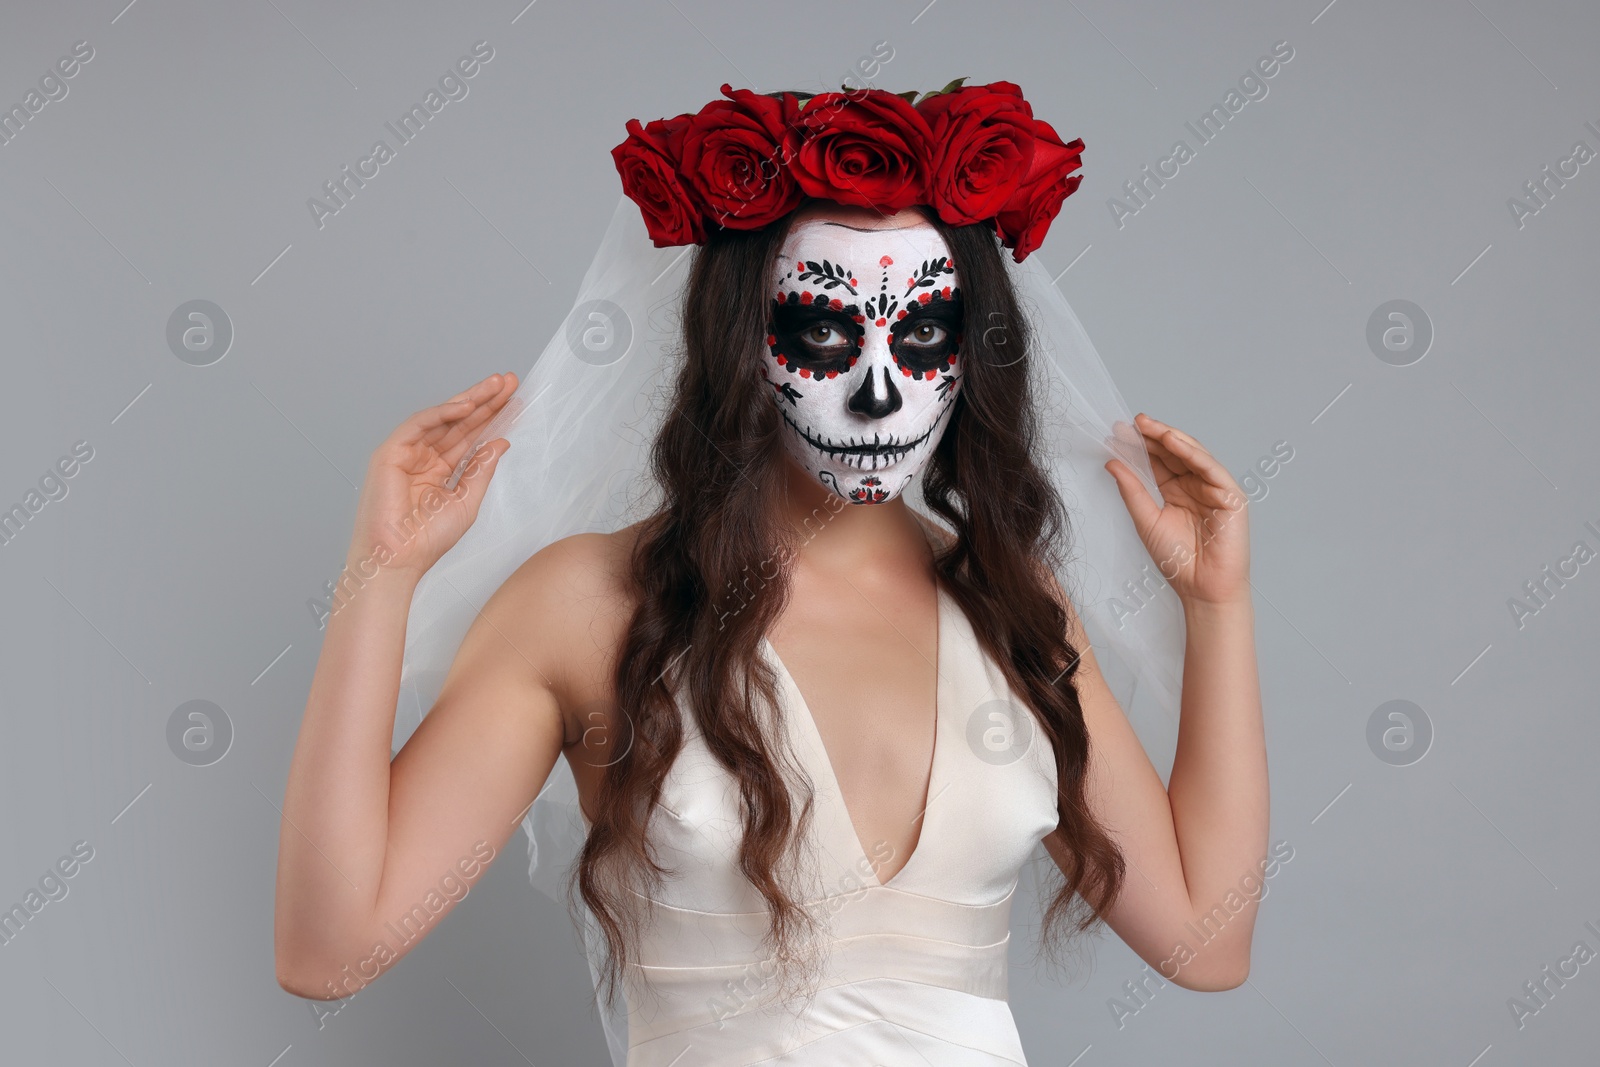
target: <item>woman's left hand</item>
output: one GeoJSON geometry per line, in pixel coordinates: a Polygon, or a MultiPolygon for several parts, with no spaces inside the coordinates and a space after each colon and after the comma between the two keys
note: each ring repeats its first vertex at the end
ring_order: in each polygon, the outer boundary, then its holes
{"type": "Polygon", "coordinates": [[[1131,468],[1119,458],[1108,461],[1104,466],[1114,478],[1137,531],[1162,574],[1183,601],[1222,602],[1249,598],[1249,545],[1246,498],[1229,472],[1192,436],[1140,412],[1134,421],[1143,438],[1165,507],[1154,498],[1131,468]]]}

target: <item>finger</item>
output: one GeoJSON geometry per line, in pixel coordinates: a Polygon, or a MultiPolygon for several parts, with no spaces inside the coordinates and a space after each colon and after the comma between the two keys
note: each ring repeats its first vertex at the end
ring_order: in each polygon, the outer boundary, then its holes
{"type": "Polygon", "coordinates": [[[1174,436],[1181,445],[1177,451],[1179,458],[1196,454],[1214,460],[1215,458],[1195,437],[1180,429],[1141,413],[1140,417],[1145,420],[1147,426],[1154,429],[1154,438],[1161,439],[1167,435],[1174,436]],[[1181,448],[1185,444],[1188,448],[1181,448]]]}
{"type": "Polygon", "coordinates": [[[1152,441],[1186,469],[1193,472],[1210,484],[1237,491],[1238,487],[1231,475],[1221,463],[1195,439],[1177,429],[1141,413],[1140,419],[1145,420],[1147,432],[1153,431],[1152,441]]]}
{"type": "Polygon", "coordinates": [[[490,375],[452,397],[446,403],[454,402],[467,399],[476,399],[480,400],[494,395],[498,390],[501,383],[500,379],[504,379],[507,375],[502,372],[490,375]]]}
{"type": "MultiPolygon", "coordinates": [[[[1242,505],[1243,495],[1235,486],[1216,484],[1192,469],[1163,445],[1161,439],[1154,439],[1150,443],[1153,458],[1152,469],[1158,471],[1158,485],[1167,503],[1180,502],[1185,499],[1212,509],[1234,511],[1242,505]]],[[[1181,449],[1185,445],[1175,441],[1173,447],[1181,449]]]]}
{"type": "MultiPolygon", "coordinates": [[[[1152,440],[1152,451],[1161,455],[1165,463],[1178,475],[1200,477],[1184,442],[1167,434],[1152,440]]],[[[1202,476],[1201,481],[1205,480],[1202,476]]]]}
{"type": "Polygon", "coordinates": [[[1147,443],[1153,458],[1153,469],[1158,461],[1162,470],[1172,470],[1171,474],[1158,480],[1158,484],[1168,501],[1173,500],[1171,483],[1176,479],[1192,500],[1212,508],[1235,511],[1244,505],[1244,495],[1230,475],[1213,460],[1208,474],[1196,468],[1201,466],[1197,453],[1189,448],[1186,442],[1173,436],[1170,430],[1160,437],[1151,438],[1147,443]],[[1183,454],[1188,456],[1196,462],[1184,462],[1183,454]],[[1182,479],[1191,479],[1186,484],[1182,479]]]}
{"type": "Polygon", "coordinates": [[[1237,496],[1243,496],[1234,477],[1210,451],[1193,437],[1174,426],[1168,426],[1159,419],[1149,419],[1159,425],[1167,428],[1162,442],[1173,442],[1168,451],[1192,470],[1209,485],[1217,486],[1237,496]]]}
{"type": "Polygon", "coordinates": [[[520,383],[516,375],[511,372],[502,372],[487,378],[456,398],[469,400],[481,407],[499,408],[513,394],[520,383]]]}
{"type": "Polygon", "coordinates": [[[1132,519],[1136,530],[1142,538],[1154,525],[1160,516],[1161,506],[1152,496],[1142,481],[1124,461],[1114,458],[1105,463],[1105,468],[1116,481],[1119,492],[1132,519]]]}
{"type": "Polygon", "coordinates": [[[1169,457],[1171,453],[1151,447],[1158,442],[1144,434],[1142,429],[1119,419],[1114,424],[1113,432],[1104,439],[1107,448],[1113,456],[1121,459],[1131,467],[1135,467],[1134,460],[1142,453],[1160,485],[1170,479],[1173,472],[1161,465],[1160,460],[1163,454],[1169,457]]]}
{"type": "Polygon", "coordinates": [[[407,439],[419,438],[425,433],[439,426],[460,418],[471,412],[475,406],[471,400],[463,398],[447,401],[415,412],[396,427],[396,434],[405,433],[407,439]]]}
{"type": "Polygon", "coordinates": [[[1175,433],[1183,440],[1198,448],[1204,450],[1200,442],[1191,435],[1174,426],[1141,412],[1136,418],[1143,421],[1142,425],[1147,428],[1154,428],[1157,436],[1168,431],[1175,433]]]}
{"type": "Polygon", "coordinates": [[[1177,431],[1169,430],[1163,439],[1164,443],[1202,479],[1209,484],[1226,490],[1237,491],[1237,486],[1229,472],[1212,455],[1197,444],[1193,444],[1177,435],[1177,431]]]}
{"type": "Polygon", "coordinates": [[[460,442],[474,436],[483,425],[499,413],[517,390],[517,382],[508,374],[501,379],[501,389],[475,406],[460,418],[444,422],[427,431],[425,441],[441,452],[450,450],[460,442]]]}
{"type": "Polygon", "coordinates": [[[1208,482],[1203,484],[1203,490],[1209,503],[1213,506],[1222,510],[1235,511],[1239,510],[1245,506],[1247,500],[1242,493],[1230,487],[1219,486],[1208,482]]]}
{"type": "Polygon", "coordinates": [[[397,434],[403,430],[411,437],[418,437],[426,431],[464,417],[476,410],[479,404],[499,391],[498,374],[492,374],[489,378],[443,402],[417,411],[395,428],[397,434]]]}
{"type": "Polygon", "coordinates": [[[393,443],[408,443],[419,440],[430,431],[470,415],[482,403],[495,395],[501,388],[503,375],[494,374],[447,401],[418,411],[399,424],[390,439],[393,443]]]}
{"type": "Polygon", "coordinates": [[[1159,437],[1148,437],[1144,443],[1152,463],[1152,468],[1158,475],[1158,484],[1163,484],[1172,478],[1191,473],[1189,466],[1185,463],[1166,446],[1159,437]]]}
{"type": "Polygon", "coordinates": [[[459,495],[471,514],[475,515],[501,458],[510,449],[510,442],[502,437],[480,446],[468,463],[454,491],[459,495]]]}
{"type": "Polygon", "coordinates": [[[461,418],[441,425],[428,432],[425,437],[426,443],[439,452],[446,462],[454,464],[468,445],[475,440],[482,431],[483,427],[502,412],[515,394],[518,384],[514,376],[506,375],[501,391],[461,418]]]}
{"type": "Polygon", "coordinates": [[[460,410],[470,412],[475,411],[481,406],[491,402],[505,390],[509,374],[495,372],[437,407],[448,408],[453,405],[460,410]],[[471,405],[470,409],[462,405],[471,405]]]}

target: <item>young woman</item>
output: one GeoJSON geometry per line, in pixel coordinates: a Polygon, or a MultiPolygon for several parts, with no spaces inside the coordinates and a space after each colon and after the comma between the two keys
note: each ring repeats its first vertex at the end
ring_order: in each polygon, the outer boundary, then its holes
{"type": "MultiPolygon", "coordinates": [[[[502,373],[404,421],[372,456],[347,559],[364,580],[329,622],[285,796],[276,930],[279,983],[305,998],[348,996],[415,945],[501,847],[565,756],[586,832],[573,874],[577,902],[603,944],[605,988],[627,1002],[626,1064],[1024,1063],[1005,995],[1010,902],[1023,864],[1041,840],[1062,876],[1045,916],[1045,938],[1102,921],[1173,983],[1195,990],[1233,989],[1247,976],[1256,899],[1237,891],[1264,868],[1268,819],[1266,759],[1254,653],[1245,500],[1231,476],[1192,436],[1142,414],[1135,422],[1163,501],[1115,449],[1105,466],[1141,544],[1182,607],[1181,729],[1165,788],[1106,680],[1062,574],[1074,531],[1041,445],[1035,332],[1000,251],[1029,252],[1075,182],[1079,141],[1064,146],[1005,82],[912,100],[873,90],[800,99],[732,92],[697,116],[631,128],[618,167],[658,246],[693,242],[671,398],[649,450],[655,503],[642,522],[553,540],[518,564],[472,619],[431,710],[392,762],[390,745],[414,592],[474,522],[510,440],[479,441],[519,387],[502,373]],[[782,165],[754,178],[727,156],[750,145],[782,165]],[[1017,206],[1049,184],[1054,206],[1017,206]]],[[[519,477],[507,495],[549,491],[548,482],[519,477]]]]}

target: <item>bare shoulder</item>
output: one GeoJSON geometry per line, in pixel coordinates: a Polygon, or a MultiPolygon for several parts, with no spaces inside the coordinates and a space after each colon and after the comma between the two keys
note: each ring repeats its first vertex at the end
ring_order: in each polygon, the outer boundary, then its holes
{"type": "Polygon", "coordinates": [[[586,533],[573,535],[554,541],[529,557],[507,579],[500,590],[524,606],[560,607],[621,594],[627,586],[632,549],[637,537],[637,525],[611,533],[586,533]]]}
{"type": "Polygon", "coordinates": [[[1078,656],[1079,666],[1077,683],[1081,691],[1085,680],[1091,677],[1099,680],[1099,669],[1092,645],[1079,613],[1071,597],[1063,587],[1054,571],[1042,561],[1039,561],[1039,569],[1046,585],[1063,610],[1067,619],[1066,637],[1078,656]]]}
{"type": "Polygon", "coordinates": [[[609,688],[617,648],[634,614],[636,600],[630,576],[632,553],[640,532],[638,524],[615,532],[577,534],[555,541],[528,558],[511,574],[484,607],[485,619],[505,637],[506,655],[521,655],[564,709],[592,699],[609,688]]]}

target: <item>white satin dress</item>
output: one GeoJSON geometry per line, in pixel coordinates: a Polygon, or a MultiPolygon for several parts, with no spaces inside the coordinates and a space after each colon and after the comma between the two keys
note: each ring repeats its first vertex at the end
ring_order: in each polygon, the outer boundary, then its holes
{"type": "Polygon", "coordinates": [[[815,792],[806,898],[827,929],[821,976],[810,999],[784,998],[762,942],[767,922],[763,899],[738,870],[739,796],[733,777],[712,758],[691,716],[686,714],[686,744],[670,772],[649,830],[664,863],[678,871],[664,883],[636,962],[623,977],[628,1007],[628,1067],[868,1067],[875,1065],[994,1067],[1027,1063],[1007,998],[1009,915],[1021,868],[1039,840],[1057,826],[1055,761],[1048,740],[978,642],[961,608],[941,585],[939,592],[937,719],[927,804],[917,845],[905,865],[883,884],[875,871],[889,846],[863,847],[844,804],[826,749],[804,698],[769,642],[760,646],[776,670],[786,735],[815,792]]]}

